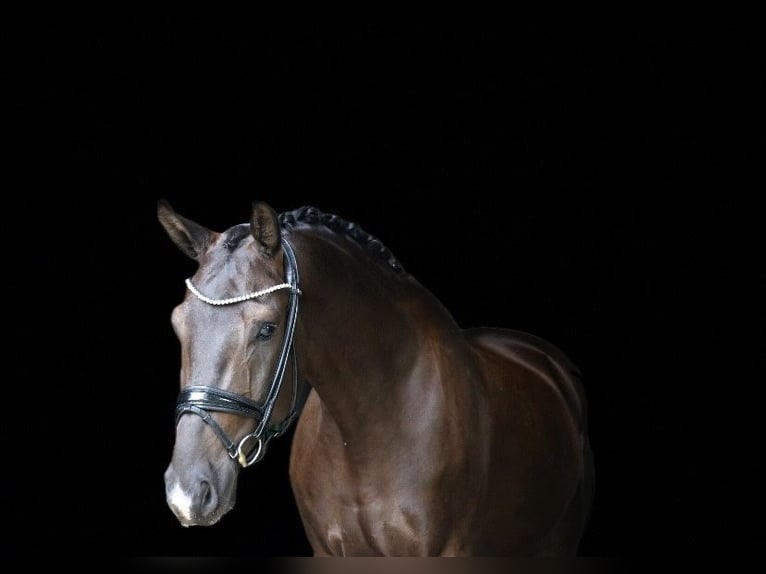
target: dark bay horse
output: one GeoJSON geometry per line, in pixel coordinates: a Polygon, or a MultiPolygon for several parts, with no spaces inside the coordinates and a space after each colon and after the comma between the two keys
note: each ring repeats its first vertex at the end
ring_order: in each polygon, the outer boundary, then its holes
{"type": "MultiPolygon", "coordinates": [[[[462,330],[441,303],[403,268],[381,241],[339,217],[308,207],[278,215],[267,203],[254,202],[249,222],[218,233],[177,214],[167,202],[159,201],[157,217],[175,245],[199,263],[183,302],[172,311],[172,323],[181,345],[181,387],[176,410],[176,443],[165,475],[167,502],[182,525],[212,525],[234,506],[238,471],[264,458],[268,443],[296,422],[290,458],[290,480],[305,531],[315,555],[486,556],[575,555],[588,519],[592,498],[594,474],[587,430],[586,402],[578,371],[558,348],[528,333],[492,328],[462,330]]],[[[492,286],[468,285],[466,289],[479,290],[492,286]]]]}

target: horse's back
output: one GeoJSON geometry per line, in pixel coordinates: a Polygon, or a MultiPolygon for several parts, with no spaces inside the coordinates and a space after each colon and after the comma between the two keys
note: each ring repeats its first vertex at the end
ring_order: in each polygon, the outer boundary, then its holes
{"type": "Polygon", "coordinates": [[[576,551],[590,508],[593,483],[592,457],[587,434],[587,405],[579,370],[560,349],[535,335],[508,329],[479,328],[464,331],[465,338],[473,350],[483,374],[483,388],[488,398],[492,423],[490,481],[488,491],[488,536],[483,550],[487,553],[571,553],[576,551]]]}

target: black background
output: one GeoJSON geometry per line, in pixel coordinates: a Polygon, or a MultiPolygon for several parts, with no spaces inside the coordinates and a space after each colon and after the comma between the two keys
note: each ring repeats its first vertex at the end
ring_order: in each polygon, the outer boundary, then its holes
{"type": "Polygon", "coordinates": [[[168,318],[195,266],[171,244],[156,221],[156,201],[164,197],[182,214],[218,231],[247,220],[252,199],[266,200],[279,212],[309,204],[342,216],[381,238],[415,277],[441,299],[462,326],[503,325],[537,334],[562,347],[584,372],[597,470],[596,507],[581,550],[588,557],[715,553],[751,547],[758,532],[742,527],[739,516],[755,511],[751,491],[760,454],[748,441],[758,425],[756,395],[763,382],[762,240],[761,181],[743,178],[748,166],[763,157],[759,108],[764,79],[755,37],[730,25],[707,29],[628,26],[577,32],[530,24],[507,26],[505,22],[376,25],[300,30],[242,18],[105,18],[95,24],[71,15],[64,21],[10,23],[4,71],[6,162],[4,205],[6,312],[12,342],[4,405],[4,490],[17,550],[51,548],[129,556],[203,555],[309,555],[287,480],[289,436],[273,444],[267,460],[241,474],[237,507],[215,527],[182,529],[165,504],[163,474],[171,454],[179,352],[168,318]]]}

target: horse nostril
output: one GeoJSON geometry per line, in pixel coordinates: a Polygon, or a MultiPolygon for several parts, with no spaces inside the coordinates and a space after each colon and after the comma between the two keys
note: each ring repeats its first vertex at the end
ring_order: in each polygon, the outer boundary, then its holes
{"type": "Polygon", "coordinates": [[[200,506],[203,516],[213,511],[217,503],[217,498],[211,484],[208,481],[204,480],[200,484],[199,496],[200,506]]]}
{"type": "Polygon", "coordinates": [[[200,488],[202,507],[207,506],[212,496],[211,493],[211,488],[209,482],[202,480],[200,488]]]}

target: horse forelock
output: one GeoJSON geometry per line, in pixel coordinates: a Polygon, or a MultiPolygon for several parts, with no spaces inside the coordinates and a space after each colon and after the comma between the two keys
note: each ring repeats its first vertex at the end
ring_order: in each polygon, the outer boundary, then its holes
{"type": "Polygon", "coordinates": [[[249,224],[239,224],[228,229],[223,235],[222,242],[222,246],[226,249],[231,252],[235,251],[240,245],[243,239],[250,236],[250,228],[249,224]]]}

